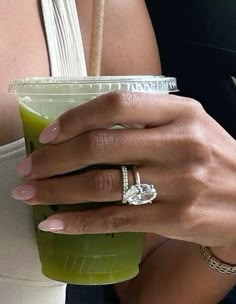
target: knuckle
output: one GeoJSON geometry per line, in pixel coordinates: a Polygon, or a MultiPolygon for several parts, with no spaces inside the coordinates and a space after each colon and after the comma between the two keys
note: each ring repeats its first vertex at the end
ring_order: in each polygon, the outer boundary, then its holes
{"type": "Polygon", "coordinates": [[[110,214],[106,216],[104,220],[105,222],[105,226],[108,230],[113,231],[118,230],[122,228],[123,231],[129,227],[129,221],[127,217],[124,215],[110,214]]]}
{"type": "Polygon", "coordinates": [[[109,194],[114,192],[115,184],[116,186],[116,181],[113,174],[109,173],[101,172],[97,171],[99,172],[95,172],[93,179],[95,191],[95,193],[102,194],[103,196],[105,195],[109,195],[109,194]]]}
{"type": "Polygon", "coordinates": [[[208,168],[206,168],[199,166],[197,169],[193,170],[192,169],[191,176],[191,180],[196,184],[200,185],[201,187],[207,184],[207,182],[209,178],[209,173],[207,169],[208,168]]]}
{"type": "Polygon", "coordinates": [[[192,166],[185,175],[185,183],[188,195],[188,199],[192,202],[196,200],[208,189],[211,178],[210,174],[210,170],[206,167],[200,166],[192,166]]]}
{"type": "Polygon", "coordinates": [[[194,122],[190,123],[187,128],[183,129],[182,128],[182,133],[179,142],[181,149],[184,149],[186,153],[185,153],[191,161],[195,163],[197,162],[201,163],[205,162],[205,163],[210,161],[212,154],[212,150],[211,143],[209,140],[205,130],[200,124],[199,122],[194,123],[194,122]]]}
{"type": "Polygon", "coordinates": [[[211,157],[211,147],[205,136],[203,132],[199,130],[199,131],[194,134],[193,135],[191,138],[188,143],[193,155],[195,162],[200,163],[205,163],[210,161],[211,157]]]}
{"type": "Polygon", "coordinates": [[[107,132],[103,131],[92,131],[87,134],[87,142],[88,150],[91,155],[95,155],[98,153],[104,153],[106,149],[107,146],[112,144],[112,138],[109,136],[108,136],[107,132]]]}
{"type": "Polygon", "coordinates": [[[134,98],[134,93],[129,91],[115,91],[111,93],[110,94],[109,107],[111,107],[112,111],[118,115],[119,116],[121,116],[126,110],[128,105],[133,104],[134,98]]]}
{"type": "Polygon", "coordinates": [[[197,224],[197,218],[196,214],[197,214],[195,201],[190,201],[192,202],[185,203],[176,213],[177,222],[182,231],[182,233],[184,233],[188,234],[189,232],[190,231],[194,229],[194,228],[197,224]]]}
{"type": "Polygon", "coordinates": [[[185,97],[184,99],[186,103],[187,111],[189,115],[191,118],[194,117],[198,116],[203,113],[205,112],[205,111],[201,103],[198,101],[194,99],[185,97]]]}
{"type": "Polygon", "coordinates": [[[82,214],[77,214],[79,215],[74,215],[70,220],[66,230],[67,230],[71,233],[77,234],[78,233],[82,234],[87,232],[89,231],[89,227],[88,223],[86,219],[82,214]]]}

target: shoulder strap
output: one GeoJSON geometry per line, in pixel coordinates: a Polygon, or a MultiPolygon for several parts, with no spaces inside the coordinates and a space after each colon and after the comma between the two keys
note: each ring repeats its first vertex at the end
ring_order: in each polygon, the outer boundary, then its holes
{"type": "Polygon", "coordinates": [[[87,74],[84,51],[80,27],[75,0],[41,0],[47,41],[50,61],[51,75],[56,76],[72,77],[73,76],[86,76],[87,74]]]}

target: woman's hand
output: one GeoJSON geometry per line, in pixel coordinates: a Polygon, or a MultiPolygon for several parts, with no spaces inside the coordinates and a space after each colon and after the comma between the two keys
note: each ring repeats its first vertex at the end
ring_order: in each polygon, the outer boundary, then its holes
{"type": "MultiPolygon", "coordinates": [[[[51,143],[34,152],[18,166],[18,174],[28,177],[28,182],[13,191],[13,196],[32,205],[48,203],[53,204],[72,202],[76,203],[93,202],[118,201],[122,199],[122,178],[121,171],[117,169],[94,169],[81,174],[61,175],[95,164],[136,165],[143,183],[153,184],[159,193],[153,204],[139,206],[121,205],[113,205],[95,210],[70,212],[55,214],[39,225],[41,229],[63,234],[104,233],[130,231],[140,231],[159,234],[170,238],[188,241],[214,247],[235,244],[236,240],[236,144],[233,138],[205,112],[200,103],[191,99],[167,95],[142,94],[126,92],[115,92],[100,97],[67,112],[41,134],[41,143],[51,143]],[[117,124],[127,127],[124,129],[110,129],[117,124]]],[[[132,171],[129,171],[130,184],[135,183],[132,171]]]]}

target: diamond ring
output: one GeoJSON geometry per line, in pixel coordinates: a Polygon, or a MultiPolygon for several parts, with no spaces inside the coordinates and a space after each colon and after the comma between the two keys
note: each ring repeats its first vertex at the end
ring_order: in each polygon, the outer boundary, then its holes
{"type": "Polygon", "coordinates": [[[140,176],[135,166],[133,168],[135,176],[135,180],[136,184],[131,186],[125,193],[123,191],[123,201],[124,201],[131,205],[141,205],[151,203],[157,196],[157,191],[154,186],[154,185],[145,184],[141,184],[140,181],[140,176]]]}

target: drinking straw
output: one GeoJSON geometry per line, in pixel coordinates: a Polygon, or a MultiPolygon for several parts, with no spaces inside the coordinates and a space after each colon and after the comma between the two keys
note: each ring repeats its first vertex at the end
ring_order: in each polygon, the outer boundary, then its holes
{"type": "Polygon", "coordinates": [[[91,36],[90,53],[90,58],[89,75],[92,76],[99,76],[101,72],[102,51],[103,45],[103,40],[104,22],[105,4],[105,0],[93,0],[93,7],[92,28],[91,36]]]}

